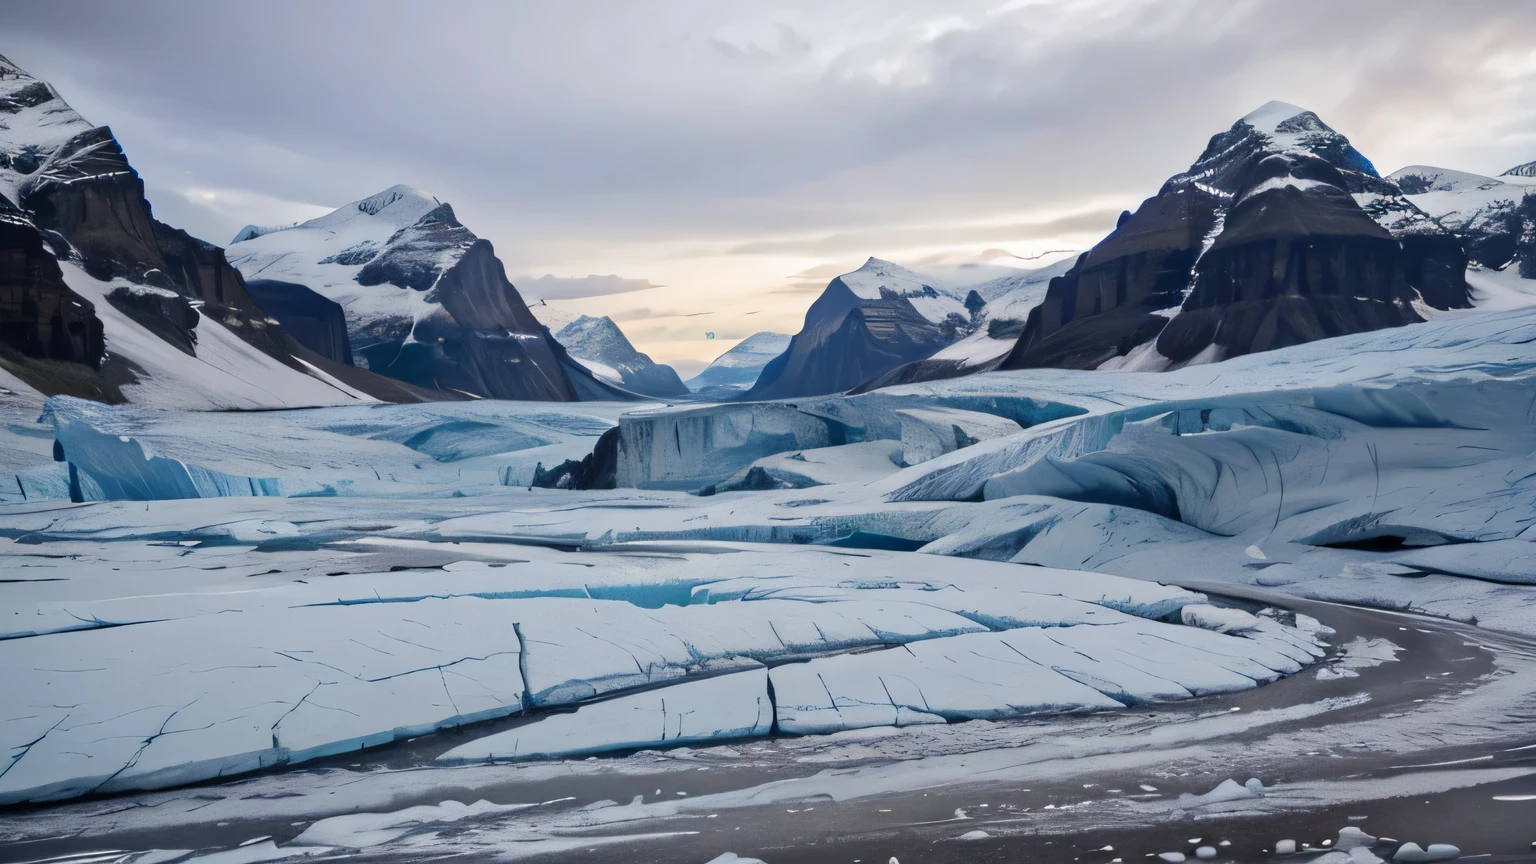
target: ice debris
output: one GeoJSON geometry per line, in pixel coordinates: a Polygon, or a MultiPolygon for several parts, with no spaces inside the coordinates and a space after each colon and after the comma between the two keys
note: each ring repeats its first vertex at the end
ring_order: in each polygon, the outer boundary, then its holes
{"type": "Polygon", "coordinates": [[[1264,796],[1266,789],[1257,778],[1251,778],[1242,786],[1230,778],[1223,781],[1208,793],[1197,795],[1186,793],[1180,795],[1178,801],[1180,807],[1185,808],[1201,807],[1230,802],[1260,798],[1264,796]]]}
{"type": "Polygon", "coordinates": [[[1458,847],[1448,844],[1432,844],[1426,849],[1413,842],[1408,842],[1400,846],[1394,855],[1392,860],[1404,864],[1426,864],[1454,860],[1460,857],[1461,853],[1458,847]]]}

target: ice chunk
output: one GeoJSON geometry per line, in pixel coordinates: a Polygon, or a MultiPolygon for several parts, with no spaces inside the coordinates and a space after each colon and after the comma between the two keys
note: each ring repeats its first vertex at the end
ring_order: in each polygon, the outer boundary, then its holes
{"type": "Polygon", "coordinates": [[[615,750],[646,748],[727,738],[761,737],[768,734],[773,724],[773,708],[767,692],[767,670],[760,667],[584,705],[574,713],[556,714],[455,747],[437,759],[443,763],[454,763],[581,756],[615,750]]]}
{"type": "Polygon", "coordinates": [[[1316,677],[1320,680],[1334,680],[1359,677],[1358,670],[1376,667],[1384,663],[1396,661],[1396,653],[1403,650],[1388,640],[1380,638],[1368,639],[1361,636],[1344,645],[1341,651],[1341,656],[1330,665],[1319,669],[1316,677]]]}
{"type": "Polygon", "coordinates": [[[1275,846],[1275,852],[1279,855],[1291,855],[1297,853],[1297,841],[1290,839],[1284,839],[1277,842],[1275,846]]]}
{"type": "Polygon", "coordinates": [[[1206,604],[1192,604],[1181,609],[1181,619],[1184,624],[1217,632],[1239,634],[1249,632],[1259,627],[1259,618],[1241,609],[1218,607],[1206,604]]]}
{"type": "Polygon", "coordinates": [[[1239,785],[1236,781],[1229,778],[1207,793],[1198,796],[1187,793],[1179,795],[1179,807],[1186,808],[1201,807],[1236,801],[1263,798],[1262,785],[1255,779],[1249,781],[1250,785],[1239,785]]]}
{"type": "Polygon", "coordinates": [[[1348,826],[1339,830],[1335,849],[1345,851],[1356,848],[1369,848],[1374,846],[1378,838],[1368,834],[1358,827],[1348,826]]]}
{"type": "Polygon", "coordinates": [[[1461,853],[1458,847],[1448,844],[1432,844],[1426,849],[1413,842],[1406,842],[1394,854],[1392,861],[1404,864],[1430,864],[1430,862],[1438,862],[1454,860],[1460,857],[1461,853]]]}
{"type": "Polygon", "coordinates": [[[1355,847],[1346,851],[1340,850],[1331,851],[1313,860],[1312,864],[1383,864],[1383,860],[1365,847],[1355,847]]]}

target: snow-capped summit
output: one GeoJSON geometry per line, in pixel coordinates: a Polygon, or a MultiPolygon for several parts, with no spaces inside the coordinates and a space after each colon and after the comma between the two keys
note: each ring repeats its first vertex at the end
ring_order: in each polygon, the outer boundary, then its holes
{"type": "Polygon", "coordinates": [[[1273,99],[1244,116],[1238,121],[1267,134],[1275,134],[1282,125],[1302,115],[1307,115],[1307,123],[1314,121],[1328,131],[1333,131],[1322,124],[1314,113],[1293,104],[1273,99]]]}
{"type": "Polygon", "coordinates": [[[649,356],[636,350],[612,318],[581,315],[558,331],[554,338],[579,362],[595,375],[631,392],[664,398],[686,396],[689,392],[671,366],[655,363],[649,356]]]}
{"type": "Polygon", "coordinates": [[[411,186],[397,185],[300,224],[273,230],[241,231],[241,239],[230,246],[230,259],[248,278],[306,287],[344,307],[354,361],[382,374],[416,385],[497,398],[569,401],[581,398],[605,398],[616,394],[571,360],[534,316],[507,277],[490,244],[460,223],[450,205],[411,186]]]}
{"type": "Polygon", "coordinates": [[[1411,165],[1390,174],[1387,178],[1397,184],[1405,195],[1420,195],[1431,192],[1465,191],[1471,189],[1489,189],[1504,185],[1504,181],[1482,175],[1425,165],[1411,165]]]}
{"type": "Polygon", "coordinates": [[[687,387],[704,398],[728,398],[750,388],[758,379],[764,367],[788,348],[792,337],[785,334],[761,331],[746,338],[719,356],[697,375],[685,382],[687,387]]]}
{"type": "Polygon", "coordinates": [[[744,398],[757,399],[794,397],[846,391],[911,361],[923,359],[966,333],[972,317],[962,298],[939,286],[939,281],[893,263],[872,257],[859,269],[834,278],[808,311],[801,331],[793,337],[788,350],[768,364],[744,398]]]}
{"type": "Polygon", "coordinates": [[[404,228],[415,223],[428,213],[442,204],[440,200],[408,185],[398,184],[379,193],[346,205],[329,214],[301,223],[299,227],[310,228],[319,228],[338,231],[355,222],[366,221],[390,226],[396,229],[404,228]]]}
{"type": "Polygon", "coordinates": [[[969,326],[969,334],[925,358],[905,364],[855,388],[853,392],[858,393],[890,386],[957,377],[996,368],[1009,354],[1025,327],[1030,313],[1042,300],[1052,279],[1068,272],[1077,259],[1075,255],[1048,265],[976,284],[971,288],[985,303],[978,309],[969,326]]]}
{"type": "Polygon", "coordinates": [[[1430,166],[1416,165],[1401,169],[1389,176],[1416,206],[1429,214],[1442,226],[1459,237],[1471,261],[1488,270],[1501,271],[1518,258],[1519,266],[1510,271],[1526,278],[1536,278],[1536,230],[1529,226],[1536,222],[1536,183],[1522,175],[1508,174],[1497,178],[1430,166]]]}
{"type": "Polygon", "coordinates": [[[1443,309],[1469,305],[1465,255],[1458,240],[1411,202],[1339,133],[1306,108],[1272,101],[1236,121],[1229,130],[1215,135],[1189,170],[1168,180],[1156,195],[1122,217],[1116,229],[1051,284],[1003,367],[1159,368],[1214,360],[1333,336],[1419,321],[1414,304],[1443,309]]]}

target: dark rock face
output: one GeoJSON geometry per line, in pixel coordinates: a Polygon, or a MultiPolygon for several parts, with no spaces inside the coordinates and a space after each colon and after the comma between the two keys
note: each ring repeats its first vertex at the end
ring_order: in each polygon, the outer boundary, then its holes
{"type": "Polygon", "coordinates": [[[0,196],[0,345],[28,357],[79,363],[94,368],[99,366],[105,350],[103,328],[92,304],[67,287],[55,258],[45,246],[41,233],[6,200],[0,196]]]}
{"type": "Polygon", "coordinates": [[[353,365],[344,311],[340,305],[302,285],[274,280],[257,280],[245,283],[246,291],[260,308],[279,322],[283,330],[308,349],[337,363],[353,365]]]}
{"type": "Polygon", "coordinates": [[[1081,257],[1071,271],[1051,281],[1042,303],[1030,312],[1017,345],[1000,366],[1005,369],[1035,367],[1092,368],[1156,337],[1168,320],[1155,312],[1180,305],[1206,234],[1214,228],[1218,198],[1196,186],[1173,188],[1147,200],[1107,238],[1081,257]]]}
{"type": "Polygon", "coordinates": [[[911,310],[893,306],[882,308],[864,308],[836,295],[830,290],[810,308],[806,319],[826,317],[792,338],[790,348],[766,365],[758,381],[742,398],[750,400],[785,398],[845,391],[903,364],[926,356],[949,344],[939,327],[911,310]]]}
{"type": "MultiPolygon", "coordinates": [[[[940,295],[930,286],[911,287],[916,275],[899,268],[893,280],[887,271],[895,266],[872,259],[862,270],[833,279],[807,312],[804,325],[784,352],[765,365],[757,381],[741,398],[749,400],[788,398],[846,391],[907,363],[927,357],[953,341],[957,333],[919,312],[913,302],[935,301],[940,295]],[[876,297],[865,283],[856,282],[864,290],[857,294],[846,279],[856,279],[870,270],[882,280],[898,282],[895,288],[881,285],[876,297]]],[[[964,310],[961,301],[951,298],[954,308],[964,310]]]]}
{"type": "Polygon", "coordinates": [[[153,220],[157,243],[162,255],[163,269],[173,288],[189,299],[202,301],[207,304],[231,308],[251,313],[263,312],[249,295],[242,275],[228,263],[224,249],[194,237],[180,229],[174,228],[153,220]]]}
{"type": "Polygon", "coordinates": [[[110,291],[107,296],[108,302],[143,327],[190,356],[196,356],[198,313],[184,297],[170,290],[121,286],[110,291]]]}
{"type": "Polygon", "coordinates": [[[592,452],[579,461],[567,460],[554,468],[546,470],[541,465],[536,467],[532,487],[580,490],[608,490],[616,488],[616,479],[620,441],[619,428],[615,427],[602,434],[592,452]]]}
{"type": "Polygon", "coordinates": [[[38,227],[59,232],[75,248],[87,273],[98,279],[122,278],[166,288],[172,284],[163,275],[163,263],[140,179],[108,127],[98,127],[72,137],[23,185],[21,206],[32,212],[38,227]]]}
{"type": "Polygon", "coordinates": [[[1413,310],[1400,247],[1387,231],[1363,214],[1348,195],[1328,185],[1305,190],[1287,186],[1246,199],[1228,214],[1226,227],[1195,270],[1195,287],[1156,341],[1159,353],[1176,363],[1186,363],[1210,345],[1220,349],[1221,358],[1291,346],[1323,338],[1421,321],[1413,310]]]}
{"type": "Polygon", "coordinates": [[[1212,348],[1216,359],[1421,320],[1410,305],[1417,299],[1441,309],[1469,306],[1465,255],[1457,241],[1413,205],[1343,138],[1310,112],[1272,102],[1215,137],[1188,172],[1172,178],[1064,275],[1054,279],[1001,368],[1057,367],[1090,369],[1156,339],[1156,352],[1173,364],[1186,363],[1212,348]]]}
{"type": "MultiPolygon", "coordinates": [[[[358,283],[365,286],[389,284],[418,291],[427,291],[432,288],[445,269],[476,242],[476,236],[458,222],[450,205],[442,204],[415,223],[395,233],[389,240],[382,252],[370,256],[355,278],[358,283]]],[[[337,263],[348,263],[362,257],[367,250],[353,248],[341,252],[335,259],[337,263]]]]}
{"type": "Polygon", "coordinates": [[[579,395],[560,367],[564,353],[529,311],[508,279],[489,241],[478,239],[436,280],[432,298],[443,304],[434,313],[410,326],[410,322],[395,322],[382,340],[357,350],[367,358],[370,370],[423,387],[454,390],[497,398],[552,401],[576,401],[579,395]]]}

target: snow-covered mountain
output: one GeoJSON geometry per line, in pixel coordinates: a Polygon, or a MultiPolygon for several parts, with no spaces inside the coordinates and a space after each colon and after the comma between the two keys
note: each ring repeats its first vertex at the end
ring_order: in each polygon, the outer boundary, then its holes
{"type": "Polygon", "coordinates": [[[1472,262],[1486,269],[1501,271],[1510,266],[1524,278],[1536,280],[1536,173],[1529,175],[1516,173],[1531,166],[1520,166],[1497,178],[1429,166],[1415,165],[1396,171],[1387,178],[1398,184],[1410,200],[1461,240],[1472,262]]]}
{"type": "Polygon", "coordinates": [[[1069,272],[1053,280],[1002,368],[1159,368],[1216,360],[1340,335],[1420,322],[1415,304],[1441,309],[1467,308],[1466,258],[1458,240],[1405,197],[1395,183],[1381,177],[1367,159],[1313,113],[1286,103],[1270,102],[1216,136],[1188,171],[1174,177],[1133,213],[1124,213],[1115,231],[1081,257],[1069,272]]]}
{"type": "Polygon", "coordinates": [[[846,391],[903,364],[926,357],[953,341],[972,320],[964,296],[941,287],[936,280],[887,261],[871,257],[860,269],[834,278],[808,311],[801,331],[793,337],[787,350],[768,364],[744,399],[781,398],[846,391]]]}
{"type": "Polygon", "coordinates": [[[1502,173],[1500,176],[1513,177],[1527,177],[1536,178],[1536,160],[1518,165],[1502,173]]]}
{"type": "Polygon", "coordinates": [[[719,356],[697,375],[684,383],[688,388],[706,399],[730,399],[751,388],[757,381],[765,366],[789,348],[791,336],[767,331],[760,331],[749,336],[719,356]]]}
{"type": "Polygon", "coordinates": [[[672,367],[656,363],[647,355],[636,350],[612,318],[582,315],[557,331],[555,337],[575,360],[583,365],[595,376],[635,393],[663,398],[689,395],[688,390],[672,367]]]}
{"type": "Polygon", "coordinates": [[[1076,261],[1075,256],[1040,268],[1015,273],[972,286],[972,290],[985,302],[975,314],[970,325],[970,334],[926,358],[905,364],[859,386],[852,392],[862,393],[888,386],[951,378],[994,369],[1007,357],[1023,331],[1030,312],[1043,300],[1050,280],[1069,271],[1076,261]]]}
{"type": "Polygon", "coordinates": [[[489,241],[479,238],[459,221],[450,205],[409,186],[397,185],[317,218],[288,227],[245,227],[230,248],[230,260],[249,279],[301,286],[339,304],[344,309],[354,362],[375,372],[418,386],[459,392],[478,397],[564,401],[623,397],[571,359],[531,312],[508,278],[489,241]]]}
{"type": "Polygon", "coordinates": [[[420,396],[310,351],[282,331],[251,298],[239,273],[227,263],[224,250],[154,219],[141,180],[109,128],[90,125],[53,88],[0,57],[0,324],[0,365],[42,394],[66,393],[106,401],[134,401],[163,407],[230,408],[328,404],[370,399],[369,391],[385,398],[414,399],[420,396]]]}

